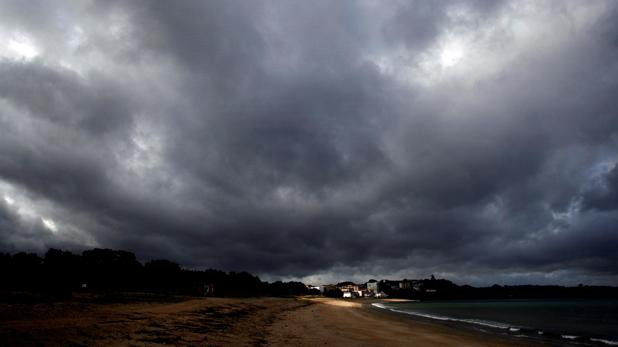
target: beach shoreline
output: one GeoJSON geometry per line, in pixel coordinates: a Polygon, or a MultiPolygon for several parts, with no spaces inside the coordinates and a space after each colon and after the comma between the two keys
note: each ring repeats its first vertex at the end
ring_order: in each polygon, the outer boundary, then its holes
{"type": "Polygon", "coordinates": [[[524,341],[516,341],[512,337],[495,335],[432,322],[423,321],[371,306],[372,303],[385,302],[384,300],[350,299],[304,298],[314,304],[286,313],[284,317],[274,323],[269,332],[269,345],[278,346],[288,345],[305,346],[323,345],[360,346],[405,346],[409,345],[428,346],[522,346],[539,345],[524,341]]]}
{"type": "Polygon", "coordinates": [[[214,346],[305,346],[326,345],[349,346],[511,346],[531,345],[524,342],[502,337],[414,319],[376,308],[370,305],[381,300],[353,300],[322,298],[207,298],[175,297],[163,300],[139,297],[130,297],[115,301],[79,298],[61,302],[41,303],[0,303],[0,346],[63,346],[67,345],[86,346],[162,346],[166,345],[187,346],[203,345],[214,346]]]}
{"type": "MultiPolygon", "coordinates": [[[[502,316],[488,316],[486,312],[480,315],[475,314],[474,305],[467,311],[452,311],[454,305],[463,303],[460,301],[429,301],[425,302],[378,300],[368,302],[364,307],[369,307],[377,312],[383,312],[406,319],[452,328],[462,331],[468,331],[479,334],[480,336],[495,335],[518,344],[524,343],[528,345],[543,346],[598,346],[617,345],[616,340],[605,325],[584,326],[585,321],[579,321],[580,325],[576,327],[561,322],[559,326],[551,317],[540,315],[545,311],[539,311],[540,318],[534,320],[531,316],[524,320],[520,317],[515,316],[511,317],[504,314],[510,309],[516,308],[520,313],[523,306],[530,305],[530,301],[506,301],[506,303],[514,303],[519,306],[504,306],[505,301],[499,301],[503,306],[493,306],[493,310],[502,316]],[[448,307],[451,311],[440,311],[438,309],[448,307]],[[438,307],[437,312],[432,310],[438,307]]],[[[558,301],[549,300],[550,308],[554,314],[554,318],[560,319],[560,315],[556,309],[558,301]]],[[[494,300],[481,300],[477,301],[463,301],[469,305],[488,304],[495,304],[494,300]]],[[[575,311],[574,302],[568,302],[570,312],[575,311]]],[[[598,313],[598,306],[592,305],[592,309],[596,309],[598,313]]]]}

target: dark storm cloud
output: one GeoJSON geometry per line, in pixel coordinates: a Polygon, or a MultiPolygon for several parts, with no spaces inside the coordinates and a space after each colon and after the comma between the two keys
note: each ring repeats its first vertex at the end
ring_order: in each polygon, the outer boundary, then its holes
{"type": "Polygon", "coordinates": [[[25,109],[32,116],[39,117],[63,127],[74,128],[90,132],[92,136],[104,136],[108,133],[117,131],[131,122],[130,111],[130,100],[125,99],[116,85],[107,81],[104,76],[91,76],[88,81],[64,69],[54,69],[44,65],[36,64],[26,64],[18,62],[3,62],[0,66],[0,93],[17,107],[25,109]]]}
{"type": "Polygon", "coordinates": [[[584,206],[588,208],[604,211],[610,211],[618,209],[618,164],[615,164],[607,173],[603,175],[597,187],[590,191],[587,191],[584,196],[584,206]]]}
{"type": "Polygon", "coordinates": [[[94,246],[131,249],[144,259],[169,257],[189,266],[254,271],[269,278],[317,276],[335,280],[351,276],[425,276],[432,271],[475,283],[521,281],[570,283],[571,279],[617,284],[617,194],[618,91],[616,6],[611,2],[538,3],[478,1],[381,3],[354,1],[328,2],[94,2],[88,3],[7,2],[2,5],[0,85],[0,246],[6,250],[39,250],[56,245],[76,249],[94,246]]]}
{"type": "Polygon", "coordinates": [[[502,8],[503,1],[431,1],[414,0],[401,3],[393,13],[392,19],[384,24],[383,31],[387,39],[393,40],[392,43],[405,45],[415,51],[421,51],[432,43],[434,39],[452,26],[462,25],[467,26],[476,26],[483,21],[483,17],[490,16],[502,8]],[[474,18],[450,18],[448,11],[454,9],[463,9],[471,13],[474,18]]]}

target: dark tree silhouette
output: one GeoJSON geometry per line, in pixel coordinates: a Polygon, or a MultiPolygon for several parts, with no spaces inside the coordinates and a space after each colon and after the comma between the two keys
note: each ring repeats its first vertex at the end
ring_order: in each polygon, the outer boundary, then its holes
{"type": "MultiPolygon", "coordinates": [[[[317,290],[309,291],[305,285],[299,282],[262,282],[258,277],[247,272],[226,272],[214,269],[202,270],[184,270],[176,263],[165,259],[151,260],[143,266],[132,252],[97,248],[85,251],[81,255],[57,249],[49,249],[42,258],[33,253],[0,254],[0,299],[5,298],[12,300],[18,295],[29,293],[30,297],[55,300],[67,298],[75,291],[89,291],[103,293],[112,293],[122,291],[139,291],[148,293],[244,297],[251,296],[276,296],[319,295],[317,290]]],[[[467,285],[459,286],[445,279],[436,279],[433,275],[428,279],[407,281],[405,285],[400,285],[400,281],[380,280],[379,289],[390,296],[428,300],[455,299],[548,298],[618,298],[618,288],[580,285],[576,287],[550,286],[496,286],[476,288],[467,285]]],[[[322,295],[332,297],[343,297],[341,290],[328,287],[322,295]]],[[[353,284],[352,282],[343,282],[338,285],[353,284]]]]}

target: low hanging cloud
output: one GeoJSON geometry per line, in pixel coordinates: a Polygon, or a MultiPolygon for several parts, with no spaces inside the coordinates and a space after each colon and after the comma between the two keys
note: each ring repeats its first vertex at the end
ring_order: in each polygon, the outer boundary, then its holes
{"type": "Polygon", "coordinates": [[[191,1],[185,2],[111,1],[4,1],[0,9],[0,251],[43,251],[50,246],[76,250],[97,247],[128,249],[143,259],[168,258],[187,266],[253,271],[267,279],[290,278],[312,281],[365,280],[370,277],[425,277],[432,273],[475,284],[504,283],[579,283],[618,284],[618,179],[618,24],[614,21],[618,8],[614,1],[579,2],[464,1],[398,2],[344,1],[293,2],[191,1]]]}

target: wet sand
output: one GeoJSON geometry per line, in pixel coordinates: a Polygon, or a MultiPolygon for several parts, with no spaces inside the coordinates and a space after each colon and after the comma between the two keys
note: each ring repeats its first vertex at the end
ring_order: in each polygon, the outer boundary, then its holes
{"type": "Polygon", "coordinates": [[[313,299],[314,305],[304,307],[283,314],[281,319],[276,321],[270,329],[268,341],[272,346],[314,346],[321,345],[348,346],[521,346],[525,344],[487,334],[475,333],[441,325],[422,322],[367,307],[364,300],[356,301],[337,300],[333,299],[313,299]]]}
{"type": "Polygon", "coordinates": [[[0,303],[0,345],[5,346],[188,346],[314,346],[318,345],[349,346],[515,346],[514,342],[491,335],[477,334],[436,324],[431,324],[404,318],[362,305],[360,301],[351,301],[330,299],[230,298],[170,298],[153,300],[149,298],[129,298],[124,301],[80,299],[62,302],[26,304],[0,303]]]}

